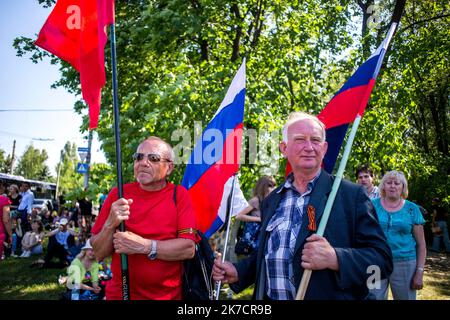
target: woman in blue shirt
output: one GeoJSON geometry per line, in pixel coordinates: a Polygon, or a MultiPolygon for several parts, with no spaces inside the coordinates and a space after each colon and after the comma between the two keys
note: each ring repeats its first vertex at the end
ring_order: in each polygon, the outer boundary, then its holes
{"type": "Polygon", "coordinates": [[[425,222],[417,205],[407,200],[408,192],[408,188],[406,179],[403,173],[398,171],[390,171],[383,176],[379,187],[381,197],[372,201],[378,216],[380,224],[386,236],[389,245],[392,251],[394,264],[393,272],[389,278],[381,280],[379,288],[371,290],[378,300],[386,300],[388,296],[388,285],[390,285],[394,300],[416,300],[416,290],[422,289],[423,285],[423,278],[424,266],[426,258],[426,247],[423,226],[425,222]]]}

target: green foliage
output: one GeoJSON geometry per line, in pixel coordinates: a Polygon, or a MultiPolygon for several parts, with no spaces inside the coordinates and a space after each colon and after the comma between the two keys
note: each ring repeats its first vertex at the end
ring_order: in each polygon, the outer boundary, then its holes
{"type": "Polygon", "coordinates": [[[31,143],[25,150],[22,156],[20,157],[16,166],[14,169],[14,174],[22,176],[28,179],[38,180],[43,181],[52,181],[53,179],[50,174],[49,167],[44,163],[48,158],[47,152],[44,150],[35,149],[31,143]]]}
{"type": "Polygon", "coordinates": [[[11,155],[6,155],[6,153],[4,150],[0,149],[0,172],[3,173],[8,173],[10,172],[11,164],[11,159],[12,161],[11,155]]]}
{"type": "Polygon", "coordinates": [[[84,175],[76,172],[76,167],[79,161],[77,154],[77,144],[67,141],[61,153],[61,158],[56,168],[57,172],[59,172],[59,189],[58,193],[65,195],[67,200],[75,200],[87,197],[91,199],[97,199],[100,193],[109,191],[114,183],[113,182],[115,178],[115,171],[113,172],[108,164],[92,164],[90,168],[89,179],[89,186],[88,190],[84,190],[84,175]]]}
{"type": "Polygon", "coordinates": [[[115,181],[116,177],[115,173],[109,165],[105,164],[93,164],[90,169],[89,182],[89,186],[87,190],[84,190],[83,185],[84,183],[75,186],[67,193],[66,197],[68,200],[75,201],[79,199],[86,198],[93,200],[93,202],[97,202],[98,198],[101,193],[107,193],[116,185],[115,181]]]}
{"type": "MultiPolygon", "coordinates": [[[[145,137],[156,135],[175,145],[179,142],[171,137],[176,129],[188,129],[192,147],[194,142],[194,121],[201,121],[203,129],[216,111],[242,59],[247,58],[247,88],[244,126],[248,129],[278,131],[290,111],[297,110],[318,113],[354,71],[368,56],[385,36],[396,1],[382,2],[379,7],[380,28],[367,28],[367,9],[374,1],[335,0],[281,1],[157,0],[146,1],[116,1],[116,28],[120,109],[120,124],[124,182],[133,180],[131,154],[145,137]]],[[[426,204],[433,193],[448,198],[449,182],[448,128],[449,124],[449,62],[448,1],[407,1],[405,13],[386,57],[357,136],[346,174],[352,179],[355,167],[364,162],[371,164],[380,176],[387,170],[398,169],[406,173],[410,181],[411,196],[426,204]]],[[[115,144],[113,132],[113,113],[111,91],[110,48],[105,46],[107,84],[103,92],[98,134],[109,163],[115,168],[115,144]]],[[[277,153],[250,163],[247,151],[243,156],[240,181],[248,195],[259,176],[266,173],[283,177],[284,165],[277,153]]],[[[75,70],[65,62],[60,62],[61,78],[54,86],[64,86],[69,92],[80,94],[79,77],[75,70]]],[[[29,52],[34,63],[50,55],[52,63],[60,63],[58,59],[35,47],[31,39],[17,38],[14,44],[19,56],[29,52]]],[[[114,172],[98,168],[109,179],[92,181],[99,190],[113,183],[114,172]]],[[[171,177],[174,182],[180,183],[185,167],[179,164],[171,177]]],[[[85,115],[86,105],[80,100],[73,108],[85,115]]],[[[82,130],[86,130],[88,120],[85,116],[82,130]]],[[[38,0],[48,5],[53,1],[38,0]]]]}
{"type": "Polygon", "coordinates": [[[61,152],[61,156],[60,161],[55,169],[59,173],[59,177],[58,194],[66,195],[73,190],[77,188],[81,188],[83,185],[83,175],[76,172],[76,168],[78,161],[77,151],[77,147],[75,144],[68,141],[61,152]]]}
{"type": "Polygon", "coordinates": [[[449,77],[450,72],[449,55],[450,41],[448,28],[449,20],[449,6],[447,1],[428,2],[407,3],[402,22],[392,44],[391,50],[385,60],[385,66],[381,71],[367,111],[362,121],[348,168],[354,168],[361,163],[370,163],[381,177],[386,171],[396,169],[404,172],[408,178],[410,191],[410,199],[415,200],[428,209],[431,204],[431,198],[438,196],[450,202],[450,178],[450,158],[448,149],[449,141],[449,98],[450,94],[449,77]]]}

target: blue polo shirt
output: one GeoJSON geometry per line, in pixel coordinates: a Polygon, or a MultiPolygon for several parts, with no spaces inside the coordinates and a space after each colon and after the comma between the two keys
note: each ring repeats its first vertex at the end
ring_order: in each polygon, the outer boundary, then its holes
{"type": "Polygon", "coordinates": [[[417,205],[412,202],[405,200],[404,206],[400,210],[393,212],[386,211],[381,204],[381,198],[371,200],[377,213],[380,225],[387,238],[388,245],[390,246],[393,256],[393,261],[399,261],[416,260],[416,246],[417,244],[413,234],[413,225],[423,225],[425,221],[417,205]]]}

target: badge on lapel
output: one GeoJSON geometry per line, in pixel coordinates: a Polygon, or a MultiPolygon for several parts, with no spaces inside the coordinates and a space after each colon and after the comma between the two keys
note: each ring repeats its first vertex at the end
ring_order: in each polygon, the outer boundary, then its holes
{"type": "Polygon", "coordinates": [[[315,218],[316,216],[316,212],[314,207],[310,204],[307,207],[307,212],[309,221],[308,228],[309,231],[316,231],[317,229],[315,218]]]}

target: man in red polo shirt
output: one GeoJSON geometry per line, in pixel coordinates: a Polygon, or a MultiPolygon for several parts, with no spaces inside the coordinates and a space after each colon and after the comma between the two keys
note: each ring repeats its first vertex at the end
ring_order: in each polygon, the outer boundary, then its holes
{"type": "Polygon", "coordinates": [[[162,299],[166,300],[181,299],[182,267],[182,260],[193,258],[195,250],[196,230],[195,216],[188,193],[181,185],[177,187],[176,204],[174,200],[174,185],[166,180],[173,169],[174,154],[170,145],[158,137],[149,137],[138,146],[137,151],[133,156],[134,160],[134,174],[136,182],[123,185],[124,198],[118,199],[117,187],[113,189],[108,195],[92,230],[93,235],[91,242],[97,259],[102,260],[112,254],[112,277],[106,288],[106,299],[122,299],[122,288],[120,261],[120,253],[128,254],[130,299],[162,299]],[[122,220],[126,222],[126,232],[119,232],[117,229],[122,220]]]}

